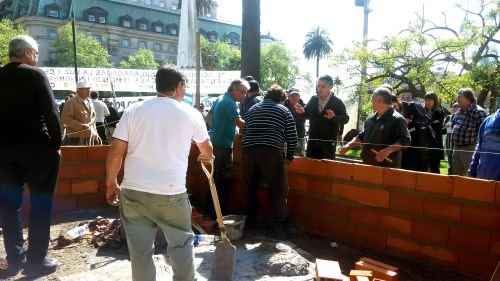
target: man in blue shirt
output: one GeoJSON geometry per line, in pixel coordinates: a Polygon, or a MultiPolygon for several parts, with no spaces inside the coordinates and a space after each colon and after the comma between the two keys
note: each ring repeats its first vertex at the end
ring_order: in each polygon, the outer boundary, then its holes
{"type": "MultiPolygon", "coordinates": [[[[231,178],[232,170],[232,152],[233,142],[236,132],[236,127],[243,129],[244,123],[238,111],[238,107],[236,102],[240,102],[247,92],[250,87],[248,81],[237,79],[232,81],[226,93],[220,96],[214,103],[207,116],[207,121],[210,127],[209,136],[214,148],[214,179],[221,206],[222,212],[225,213],[225,202],[226,192],[231,178]]],[[[206,202],[206,210],[207,214],[211,219],[215,216],[211,195],[206,198],[211,200],[206,202]]]]}
{"type": "Polygon", "coordinates": [[[495,114],[488,116],[481,125],[479,130],[477,146],[472,159],[472,162],[469,168],[468,172],[470,176],[484,179],[500,181],[500,170],[498,167],[500,164],[500,157],[497,155],[500,154],[500,109],[498,109],[495,114]]]}

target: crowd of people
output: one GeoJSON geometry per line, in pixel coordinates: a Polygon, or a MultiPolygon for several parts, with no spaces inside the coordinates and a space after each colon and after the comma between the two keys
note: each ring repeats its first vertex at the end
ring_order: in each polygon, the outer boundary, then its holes
{"type": "MultiPolygon", "coordinates": [[[[50,222],[61,157],[60,148],[63,142],[69,145],[89,145],[111,141],[106,166],[106,198],[109,204],[119,207],[121,219],[126,232],[133,280],[155,280],[156,273],[153,260],[154,242],[158,226],[165,234],[175,280],[195,280],[193,234],[191,227],[191,207],[186,188],[186,177],[191,143],[195,143],[200,152],[197,159],[203,162],[214,161],[214,176],[223,214],[228,212],[226,199],[233,172],[233,142],[238,132],[242,139],[241,169],[243,192],[242,212],[246,215],[248,225],[255,223],[259,202],[257,194],[259,186],[266,185],[268,189],[272,220],[276,235],[287,238],[290,234],[287,205],[288,188],[287,165],[291,164],[296,156],[334,160],[344,126],[349,120],[345,104],[333,91],[333,78],[326,74],[317,79],[317,94],[306,103],[302,101],[299,89],[293,88],[287,91],[275,84],[265,91],[261,90],[259,83],[250,76],[232,81],[224,94],[218,97],[206,116],[183,102],[187,81],[185,75],[176,67],[162,66],[156,73],[157,97],[128,106],[121,118],[108,101],[98,101],[99,94],[91,89],[86,81],[78,81],[75,95],[68,98],[59,110],[45,73],[36,67],[38,59],[38,44],[32,37],[21,35],[13,38],[9,44],[10,63],[0,69],[0,117],[4,122],[4,131],[0,136],[0,217],[2,222],[8,275],[17,275],[23,268],[26,275],[48,274],[56,270],[60,262],[47,256],[50,233],[50,222]],[[29,186],[30,200],[28,248],[24,247],[21,213],[25,183],[29,186]],[[119,184],[118,173],[124,165],[124,180],[119,184]],[[113,132],[104,131],[106,122],[113,132]],[[310,126],[306,132],[306,120],[310,126]]],[[[430,92],[424,96],[425,104],[401,101],[394,93],[391,85],[383,84],[370,95],[373,112],[366,120],[363,129],[339,149],[342,156],[349,150],[362,146],[361,157],[364,164],[439,173],[439,165],[447,151],[451,174],[495,180],[500,180],[500,170],[495,165],[500,162],[500,109],[490,116],[477,104],[472,89],[459,89],[451,115],[446,116],[436,93],[430,92]],[[444,147],[443,135],[447,136],[444,147]]],[[[208,195],[204,214],[214,217],[212,198],[208,195]]]]}

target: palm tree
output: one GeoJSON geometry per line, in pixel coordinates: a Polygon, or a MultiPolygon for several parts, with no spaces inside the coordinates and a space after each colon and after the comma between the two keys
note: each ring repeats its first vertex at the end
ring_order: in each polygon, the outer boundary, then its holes
{"type": "Polygon", "coordinates": [[[242,29],[241,52],[241,76],[244,77],[250,75],[256,80],[262,83],[260,69],[260,0],[242,0],[242,29]]]}
{"type": "Polygon", "coordinates": [[[317,62],[316,71],[316,79],[319,75],[319,62],[321,58],[332,51],[333,44],[330,38],[329,39],[329,34],[326,30],[322,29],[318,26],[307,33],[305,42],[303,46],[304,50],[303,53],[306,59],[316,58],[317,62]]]}
{"type": "MultiPolygon", "coordinates": [[[[196,0],[197,15],[200,16],[206,15],[210,13],[213,10],[214,6],[214,2],[211,0],[196,0]]],[[[178,0],[178,9],[180,10],[182,6],[182,0],[178,0]]]]}

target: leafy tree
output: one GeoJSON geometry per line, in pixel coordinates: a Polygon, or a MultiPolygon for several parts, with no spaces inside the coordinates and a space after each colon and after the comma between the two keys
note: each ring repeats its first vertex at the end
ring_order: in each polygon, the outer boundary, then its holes
{"type": "Polygon", "coordinates": [[[10,40],[14,37],[18,35],[26,34],[26,31],[20,27],[15,25],[8,19],[2,19],[0,22],[0,63],[4,65],[9,62],[8,49],[8,45],[10,40]]]}
{"type": "Polygon", "coordinates": [[[322,29],[318,26],[307,33],[305,42],[303,46],[303,53],[306,59],[316,58],[316,77],[319,77],[319,63],[320,59],[331,52],[333,44],[330,38],[329,39],[329,34],[326,30],[322,29]]]}
{"type": "Polygon", "coordinates": [[[276,83],[285,89],[292,87],[296,82],[299,77],[298,60],[297,58],[293,56],[291,52],[287,50],[284,44],[280,42],[275,42],[261,49],[261,73],[263,80],[262,87],[266,89],[271,86],[272,83],[276,83]]]}
{"type": "MultiPolygon", "coordinates": [[[[98,68],[99,67],[110,67],[111,65],[109,61],[110,56],[106,48],[105,48],[96,40],[81,33],[76,29],[76,47],[78,67],[98,68]]],[[[74,58],[73,45],[72,28],[71,23],[67,23],[59,28],[57,32],[57,36],[52,45],[57,48],[56,53],[56,58],[52,61],[50,61],[46,64],[50,66],[67,67],[74,66],[74,58]]]]}
{"type": "Polygon", "coordinates": [[[252,75],[256,81],[261,81],[261,77],[266,77],[261,71],[261,59],[260,36],[260,0],[242,0],[242,22],[241,67],[241,75],[244,77],[248,75],[252,75]]]}
{"type": "MultiPolygon", "coordinates": [[[[209,14],[214,8],[214,2],[211,0],[196,0],[196,4],[197,12],[198,16],[201,16],[209,14]]],[[[179,0],[178,3],[179,11],[182,7],[182,0],[179,0]]]]}
{"type": "Polygon", "coordinates": [[[241,63],[241,54],[240,50],[235,48],[224,42],[218,40],[213,43],[209,42],[206,38],[202,37],[200,41],[201,53],[203,64],[204,70],[239,70],[241,63]]]}
{"type": "Polygon", "coordinates": [[[119,65],[120,68],[129,69],[156,69],[158,68],[158,64],[154,59],[154,55],[152,51],[148,49],[139,49],[138,53],[134,56],[130,55],[127,60],[122,60],[119,65]]]}

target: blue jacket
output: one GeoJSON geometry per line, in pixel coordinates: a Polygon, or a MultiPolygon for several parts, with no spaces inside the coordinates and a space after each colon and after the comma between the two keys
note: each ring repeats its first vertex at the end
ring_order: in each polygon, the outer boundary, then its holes
{"type": "Polygon", "coordinates": [[[500,181],[500,168],[499,170],[500,162],[500,108],[495,113],[487,117],[481,125],[479,130],[477,147],[474,153],[470,167],[468,172],[470,176],[477,176],[478,178],[492,180],[500,181]]]}

